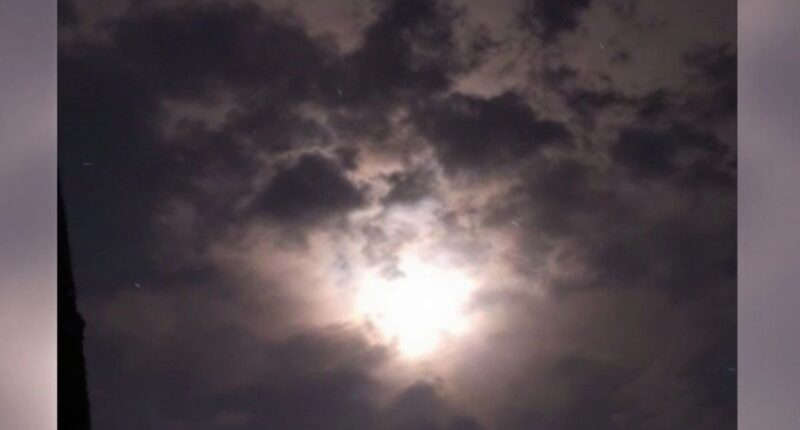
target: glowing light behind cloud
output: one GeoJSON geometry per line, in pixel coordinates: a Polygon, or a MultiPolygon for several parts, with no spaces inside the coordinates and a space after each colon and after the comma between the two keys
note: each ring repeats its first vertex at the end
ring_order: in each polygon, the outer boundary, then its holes
{"type": "Polygon", "coordinates": [[[432,353],[446,338],[462,334],[469,328],[469,320],[465,312],[467,302],[475,284],[463,273],[454,268],[428,263],[415,256],[406,256],[401,259],[399,269],[403,274],[388,278],[374,271],[366,275],[361,282],[357,293],[356,306],[359,313],[377,327],[382,336],[395,344],[402,355],[411,358],[416,358],[432,353]]]}

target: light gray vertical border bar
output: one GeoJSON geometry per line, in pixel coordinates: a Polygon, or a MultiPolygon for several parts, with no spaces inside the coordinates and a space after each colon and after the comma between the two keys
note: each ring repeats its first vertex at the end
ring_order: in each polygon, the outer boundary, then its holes
{"type": "Polygon", "coordinates": [[[56,428],[56,128],[56,0],[0,0],[0,429],[29,430],[48,430],[56,428]]]}
{"type": "Polygon", "coordinates": [[[784,430],[800,428],[800,0],[740,0],[738,13],[739,29],[739,201],[739,429],[744,430],[784,430]]]}

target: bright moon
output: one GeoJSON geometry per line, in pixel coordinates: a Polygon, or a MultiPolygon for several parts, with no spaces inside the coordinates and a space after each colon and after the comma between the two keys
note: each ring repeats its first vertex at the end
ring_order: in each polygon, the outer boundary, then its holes
{"type": "Polygon", "coordinates": [[[389,279],[373,272],[364,279],[359,289],[356,304],[358,312],[372,323],[386,339],[396,344],[400,353],[409,358],[421,357],[434,351],[445,338],[462,334],[468,327],[468,320],[464,310],[473,288],[473,282],[463,273],[457,270],[424,262],[416,258],[404,258],[399,265],[402,275],[389,279]]]}

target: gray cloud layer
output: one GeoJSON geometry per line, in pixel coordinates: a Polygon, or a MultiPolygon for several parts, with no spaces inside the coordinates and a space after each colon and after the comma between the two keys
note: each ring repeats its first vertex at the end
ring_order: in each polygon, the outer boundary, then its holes
{"type": "MultiPolygon", "coordinates": [[[[136,3],[104,13],[76,1],[76,15],[60,26],[59,115],[60,161],[74,235],[76,274],[87,323],[87,352],[93,417],[98,428],[205,428],[524,429],[731,428],[735,423],[736,342],[735,43],[732,32],[695,29],[683,7],[645,2],[635,8],[624,2],[520,2],[510,28],[474,19],[474,5],[418,0],[363,4],[359,43],[345,51],[342,32],[320,33],[305,10],[237,2],[136,3]],[[409,371],[394,348],[374,341],[369,328],[347,317],[350,280],[366,267],[396,268],[402,254],[423,247],[449,254],[480,280],[470,311],[481,324],[427,369],[409,371]],[[665,67],[650,76],[651,55],[665,67]]],[[[728,1],[713,6],[720,21],[734,21],[735,5],[728,1]]]]}

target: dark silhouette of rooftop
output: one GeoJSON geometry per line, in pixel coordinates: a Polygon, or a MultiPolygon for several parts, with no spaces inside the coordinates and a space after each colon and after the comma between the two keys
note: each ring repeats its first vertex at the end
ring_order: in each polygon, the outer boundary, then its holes
{"type": "Polygon", "coordinates": [[[65,208],[62,199],[61,187],[59,183],[58,193],[58,275],[57,320],[58,324],[57,357],[58,362],[57,395],[58,428],[79,430],[90,429],[90,417],[85,362],[83,351],[83,335],[85,324],[77,308],[75,292],[76,291],[71,264],[65,208]]]}

